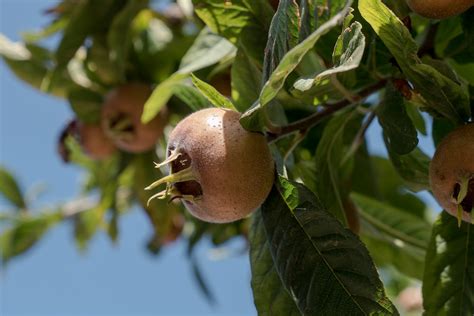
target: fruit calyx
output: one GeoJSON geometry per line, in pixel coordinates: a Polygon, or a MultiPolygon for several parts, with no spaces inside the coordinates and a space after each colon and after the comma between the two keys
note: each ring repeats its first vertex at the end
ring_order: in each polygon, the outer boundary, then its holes
{"type": "Polygon", "coordinates": [[[453,189],[453,201],[457,206],[457,213],[458,225],[460,226],[463,214],[463,212],[469,213],[471,216],[471,223],[474,222],[473,216],[474,216],[473,208],[474,206],[474,176],[471,175],[470,177],[463,177],[460,182],[461,183],[456,183],[453,189]]]}
{"type": "Polygon", "coordinates": [[[113,139],[121,139],[125,141],[132,141],[135,134],[135,128],[130,118],[124,113],[118,113],[117,115],[107,120],[106,121],[106,129],[107,135],[113,139]]]}
{"type": "Polygon", "coordinates": [[[154,182],[144,189],[147,190],[151,190],[163,184],[166,184],[166,189],[150,197],[147,203],[148,205],[154,198],[163,199],[170,197],[169,202],[170,202],[176,199],[181,199],[187,201],[194,201],[202,195],[202,189],[193,171],[191,164],[191,159],[187,153],[178,151],[177,149],[171,148],[168,151],[168,158],[164,161],[160,163],[155,163],[155,168],[159,168],[166,165],[170,165],[171,169],[171,173],[168,175],[154,182]]]}

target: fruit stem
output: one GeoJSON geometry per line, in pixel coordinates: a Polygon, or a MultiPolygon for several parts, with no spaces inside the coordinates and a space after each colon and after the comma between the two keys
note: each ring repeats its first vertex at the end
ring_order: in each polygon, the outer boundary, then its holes
{"type": "MultiPolygon", "coordinates": [[[[267,142],[271,143],[289,134],[299,131],[303,130],[307,130],[313,127],[327,117],[336,112],[350,105],[355,104],[352,101],[345,99],[338,102],[332,104],[324,105],[324,109],[302,119],[281,127],[279,128],[277,132],[272,133],[272,132],[267,133],[267,142]]],[[[386,85],[388,79],[382,79],[376,83],[364,89],[358,93],[358,98],[356,98],[356,102],[360,102],[362,99],[367,97],[381,89],[386,85]]]]}

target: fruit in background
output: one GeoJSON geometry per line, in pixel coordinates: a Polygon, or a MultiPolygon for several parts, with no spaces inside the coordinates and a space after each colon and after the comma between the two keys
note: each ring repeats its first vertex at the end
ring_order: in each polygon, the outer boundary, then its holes
{"type": "Polygon", "coordinates": [[[150,190],[164,183],[168,184],[167,188],[163,191],[154,195],[150,200],[154,198],[166,198],[169,194],[172,199],[181,199],[190,213],[196,217],[207,222],[222,223],[235,221],[245,217],[261,205],[271,190],[274,179],[274,163],[264,135],[247,131],[239,123],[240,113],[219,108],[210,108],[193,113],[181,121],[171,133],[168,142],[168,158],[156,167],[160,167],[167,164],[171,165],[171,174],[155,182],[145,189],[150,190]]]}
{"type": "Polygon", "coordinates": [[[117,147],[125,151],[135,153],[144,152],[153,148],[158,140],[163,134],[163,129],[166,124],[167,118],[167,112],[165,108],[152,120],[146,124],[141,123],[141,117],[144,105],[153,90],[149,85],[138,83],[128,83],[113,90],[107,95],[102,110],[102,125],[105,132],[110,137],[117,147]]]}
{"type": "Polygon", "coordinates": [[[86,155],[95,160],[101,160],[110,157],[116,150],[116,148],[110,139],[105,134],[100,125],[96,124],[90,124],[81,122],[76,119],[74,119],[64,128],[59,139],[58,151],[64,162],[69,162],[69,152],[65,143],[65,141],[68,136],[72,136],[80,145],[86,155]]]}
{"type": "Polygon", "coordinates": [[[474,0],[407,0],[407,3],[411,10],[422,16],[433,19],[442,19],[446,18],[460,14],[464,12],[474,5],[474,0]]]}
{"type": "Polygon", "coordinates": [[[218,74],[211,78],[209,84],[213,86],[218,92],[227,97],[230,98],[232,94],[231,81],[231,76],[229,72],[224,72],[226,73],[222,73],[218,74]]]}
{"type": "Polygon", "coordinates": [[[279,4],[279,0],[269,0],[270,4],[273,8],[275,10],[277,10],[279,4]]]}
{"type": "Polygon", "coordinates": [[[343,203],[344,211],[347,221],[349,229],[354,233],[358,235],[360,232],[360,225],[359,212],[356,206],[350,197],[349,197],[345,199],[343,203]]]}
{"type": "Polygon", "coordinates": [[[467,222],[471,222],[472,211],[474,204],[474,124],[472,123],[458,128],[447,135],[438,146],[430,165],[430,183],[432,191],[436,199],[445,210],[454,216],[467,222]]]}

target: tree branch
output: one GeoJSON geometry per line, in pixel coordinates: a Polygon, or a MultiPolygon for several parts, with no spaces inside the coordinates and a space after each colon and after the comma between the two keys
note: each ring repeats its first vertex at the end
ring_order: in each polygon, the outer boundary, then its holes
{"type": "Polygon", "coordinates": [[[369,96],[384,87],[387,81],[388,80],[384,79],[373,85],[366,88],[359,92],[357,100],[355,102],[345,99],[330,105],[325,106],[324,109],[300,120],[294,122],[284,126],[280,126],[278,133],[271,133],[271,132],[267,134],[267,141],[270,143],[275,141],[289,134],[293,133],[297,131],[305,131],[313,127],[320,122],[325,118],[349,105],[359,101],[369,96]]]}

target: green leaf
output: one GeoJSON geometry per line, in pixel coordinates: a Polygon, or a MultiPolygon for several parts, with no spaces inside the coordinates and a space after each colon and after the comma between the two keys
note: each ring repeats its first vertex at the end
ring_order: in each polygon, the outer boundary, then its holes
{"type": "Polygon", "coordinates": [[[469,98],[465,88],[444,75],[431,66],[421,62],[417,55],[418,47],[408,30],[393,12],[389,9],[379,0],[361,0],[359,3],[359,10],[364,19],[369,23],[395,58],[400,67],[409,80],[421,94],[431,108],[456,123],[461,123],[470,117],[469,98]]]}
{"type": "Polygon", "coordinates": [[[406,100],[404,100],[406,111],[413,124],[417,130],[419,132],[423,135],[427,136],[427,132],[425,119],[424,119],[416,105],[412,102],[410,102],[406,100]]]}
{"type": "Polygon", "coordinates": [[[408,154],[400,155],[390,150],[390,149],[385,136],[385,141],[388,151],[390,160],[400,176],[404,179],[407,187],[414,192],[430,189],[429,180],[429,165],[430,161],[429,157],[418,148],[417,148],[408,154]]]}
{"type": "Polygon", "coordinates": [[[74,217],[74,234],[76,245],[80,251],[84,251],[87,249],[89,241],[93,238],[100,228],[103,223],[104,225],[104,215],[106,210],[109,205],[105,205],[103,202],[90,209],[80,213],[74,217]]]}
{"type": "Polygon", "coordinates": [[[153,195],[153,192],[143,190],[147,186],[158,179],[164,176],[159,170],[155,168],[153,163],[155,156],[153,152],[147,152],[139,155],[136,155],[131,163],[134,169],[134,176],[133,191],[143,209],[148,217],[155,236],[161,237],[166,235],[170,228],[174,214],[178,211],[178,207],[175,203],[170,203],[166,200],[160,199],[155,199],[148,203],[148,199],[153,195]]]}
{"type": "Polygon", "coordinates": [[[330,77],[330,76],[356,69],[359,65],[363,56],[365,48],[365,37],[362,32],[362,25],[358,22],[354,22],[349,27],[344,29],[341,35],[339,36],[333,51],[333,67],[320,73],[314,77],[299,79],[294,84],[295,88],[301,91],[305,91],[310,89],[315,85],[322,85],[324,80],[330,77]]]}
{"type": "MultiPolygon", "coordinates": [[[[87,50],[87,54],[84,63],[85,70],[87,74],[93,81],[106,86],[115,86],[121,84],[123,80],[120,70],[110,58],[109,50],[107,46],[105,34],[98,34],[92,38],[92,44],[87,50]]],[[[52,76],[54,77],[54,72],[52,76]]],[[[68,66],[69,68],[70,62],[68,66]]]]}
{"type": "Polygon", "coordinates": [[[125,79],[125,69],[127,65],[127,59],[132,37],[132,31],[131,27],[134,19],[141,10],[147,7],[149,0],[135,0],[133,1],[128,1],[122,10],[114,17],[107,35],[107,42],[109,50],[109,55],[111,60],[117,68],[121,78],[125,79]]]}
{"type": "Polygon", "coordinates": [[[88,36],[101,27],[107,22],[105,18],[110,14],[110,11],[113,6],[113,0],[105,0],[98,4],[93,0],[84,0],[77,4],[71,15],[55,53],[56,60],[58,69],[65,67],[88,36]]]}
{"type": "Polygon", "coordinates": [[[196,14],[201,18],[212,31],[223,36],[233,43],[236,44],[246,28],[251,27],[255,27],[267,29],[270,24],[270,20],[273,14],[272,10],[266,1],[240,0],[225,1],[217,0],[193,0],[196,14]]]}
{"type": "Polygon", "coordinates": [[[232,67],[231,72],[232,98],[237,109],[241,112],[245,111],[258,99],[260,88],[262,73],[251,59],[247,55],[242,48],[239,48],[232,67]]]}
{"type": "Polygon", "coordinates": [[[209,101],[194,87],[183,84],[178,84],[173,87],[174,95],[189,106],[193,111],[197,111],[206,108],[210,107],[209,101]]]}
{"type": "MultiPolygon", "coordinates": [[[[6,64],[17,77],[23,81],[29,84],[36,89],[43,90],[43,85],[50,69],[47,67],[51,60],[45,60],[45,49],[38,46],[33,50],[33,45],[29,44],[28,47],[24,44],[10,41],[8,38],[0,34],[0,55],[4,60],[6,64]],[[34,54],[40,51],[40,54],[34,54]]],[[[59,97],[66,97],[68,88],[75,85],[71,81],[67,73],[63,71],[50,83],[50,93],[59,97]]]]}
{"type": "Polygon", "coordinates": [[[145,103],[144,105],[143,112],[141,118],[142,123],[146,124],[152,120],[160,111],[166,104],[174,92],[174,87],[182,82],[182,80],[188,76],[188,74],[176,73],[167,79],[156,86],[151,95],[145,103]]]}
{"type": "Polygon", "coordinates": [[[262,206],[262,216],[274,264],[286,289],[293,297],[303,315],[388,315],[399,314],[385,295],[383,286],[367,250],[357,237],[350,231],[342,226],[339,221],[323,209],[313,194],[302,185],[280,178],[280,182],[274,186],[269,196],[262,206]]]}
{"type": "Polygon", "coordinates": [[[456,125],[455,125],[451,122],[445,119],[440,119],[434,118],[432,124],[432,138],[436,148],[443,138],[456,128],[456,125]]]}
{"type": "Polygon", "coordinates": [[[233,58],[236,52],[236,47],[232,45],[229,41],[217,35],[210,32],[209,29],[203,29],[193,44],[182,59],[179,70],[155,87],[154,91],[145,104],[141,119],[144,124],[152,120],[166,104],[170,98],[174,93],[174,89],[177,85],[181,84],[183,79],[187,77],[190,73],[207,67],[217,63],[224,59],[233,58]]]}
{"type": "Polygon", "coordinates": [[[345,130],[353,124],[360,123],[361,115],[356,113],[356,111],[345,111],[331,119],[325,128],[322,136],[318,145],[315,157],[315,163],[317,172],[316,183],[316,187],[317,193],[326,209],[343,223],[347,223],[344,213],[344,198],[348,192],[343,187],[344,180],[347,176],[344,169],[351,168],[350,160],[346,160],[345,154],[347,153],[347,145],[344,140],[345,130]]]}
{"type": "Polygon", "coordinates": [[[302,41],[308,37],[312,32],[314,24],[314,10],[313,12],[314,7],[312,8],[311,4],[313,4],[313,1],[303,0],[301,1],[300,2],[300,9],[301,20],[299,34],[299,40],[302,41]]]}
{"type": "Polygon", "coordinates": [[[224,38],[216,34],[211,32],[208,28],[204,28],[195,40],[192,46],[188,50],[181,60],[180,66],[178,72],[182,74],[189,74],[217,63],[225,59],[230,59],[234,57],[237,51],[236,47],[230,42],[224,38]]]}
{"type": "Polygon", "coordinates": [[[379,122],[382,127],[386,137],[387,144],[393,152],[401,155],[409,153],[415,149],[418,143],[417,131],[406,111],[403,97],[400,92],[398,92],[392,84],[388,84],[385,91],[385,95],[383,100],[377,109],[377,114],[379,122]]]}
{"type": "Polygon", "coordinates": [[[212,305],[214,305],[216,301],[213,293],[209,287],[208,283],[205,277],[201,271],[198,264],[197,259],[195,259],[195,256],[191,256],[191,265],[194,278],[201,291],[208,302],[212,305]]]}
{"type": "Polygon", "coordinates": [[[372,246],[375,242],[379,247],[373,249],[368,245],[372,255],[376,258],[393,265],[401,272],[411,277],[422,279],[425,253],[428,244],[431,228],[430,224],[416,216],[392,206],[385,202],[378,201],[372,198],[356,193],[352,193],[351,197],[355,204],[357,205],[362,222],[362,235],[366,238],[372,239],[372,246]],[[383,249],[381,254],[377,253],[378,249],[383,249]]]}
{"type": "Polygon", "coordinates": [[[214,87],[207,83],[201,80],[192,74],[191,75],[192,81],[195,86],[209,102],[216,107],[230,109],[235,110],[233,103],[227,98],[221,94],[214,87]]]}
{"type": "Polygon", "coordinates": [[[427,208],[424,202],[411,192],[407,191],[404,181],[394,168],[392,163],[388,159],[376,156],[369,156],[366,150],[364,151],[359,150],[356,155],[351,183],[352,185],[352,191],[362,194],[383,202],[400,210],[417,217],[422,220],[426,218],[425,214],[427,208]]]}
{"type": "Polygon", "coordinates": [[[297,3],[292,0],[281,0],[271,23],[265,50],[263,74],[264,80],[268,80],[271,74],[278,65],[286,53],[298,43],[299,29],[300,20],[299,17],[299,9],[297,3]]]}
{"type": "Polygon", "coordinates": [[[90,90],[82,89],[80,90],[73,90],[69,92],[68,99],[72,109],[75,113],[78,119],[83,122],[92,124],[100,122],[101,115],[101,111],[103,100],[102,95],[90,90]]]}
{"type": "Polygon", "coordinates": [[[22,33],[22,37],[24,41],[29,42],[35,42],[51,36],[57,33],[65,28],[67,24],[69,19],[66,17],[61,17],[51,22],[51,24],[40,30],[36,32],[26,32],[22,33]]]}
{"type": "Polygon", "coordinates": [[[25,252],[35,245],[46,232],[53,226],[60,221],[62,217],[61,213],[45,213],[47,214],[42,214],[35,217],[27,217],[21,218],[18,222],[14,223],[14,226],[5,230],[0,236],[0,252],[2,260],[4,264],[13,258],[25,252]]]}
{"type": "Polygon", "coordinates": [[[14,206],[20,209],[26,209],[26,203],[21,190],[16,180],[12,174],[5,168],[0,166],[0,194],[4,197],[14,206]]]}
{"type": "Polygon", "coordinates": [[[259,98],[259,103],[257,103],[245,113],[242,115],[241,123],[246,129],[260,131],[262,126],[254,125],[262,120],[256,119],[255,116],[260,116],[260,110],[274,98],[275,98],[278,92],[282,88],[287,77],[298,65],[306,54],[316,43],[323,35],[327,33],[333,28],[344,21],[344,19],[350,9],[351,0],[346,7],[327,22],[322,25],[302,42],[289,51],[283,58],[280,63],[273,72],[268,80],[264,85],[259,98]]]}
{"type": "Polygon", "coordinates": [[[254,301],[258,315],[267,316],[278,314],[292,316],[299,316],[300,313],[294,301],[283,285],[281,280],[274,265],[260,211],[254,213],[249,235],[250,245],[250,260],[252,276],[251,284],[253,292],[254,301]]]}
{"type": "Polygon", "coordinates": [[[425,272],[423,282],[423,302],[426,315],[474,315],[474,233],[473,226],[464,222],[459,228],[456,218],[443,211],[438,218],[433,229],[426,257],[427,264],[425,268],[425,272]]]}

